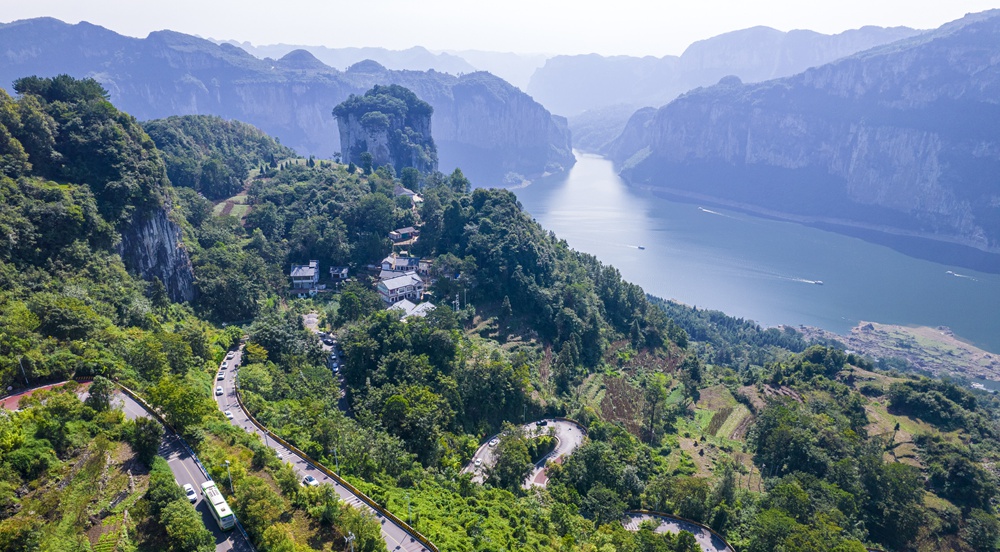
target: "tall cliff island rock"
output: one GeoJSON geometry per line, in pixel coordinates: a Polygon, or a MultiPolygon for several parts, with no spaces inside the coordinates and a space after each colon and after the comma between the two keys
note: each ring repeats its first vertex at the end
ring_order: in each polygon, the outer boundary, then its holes
{"type": "Polygon", "coordinates": [[[431,134],[431,116],[434,110],[428,103],[421,100],[410,90],[399,85],[375,86],[363,95],[352,95],[333,109],[338,124],[343,162],[363,165],[362,154],[366,152],[371,154],[371,164],[376,167],[387,165],[392,166],[397,174],[401,174],[404,168],[412,167],[425,174],[436,171],[438,167],[437,151],[431,134]]]}

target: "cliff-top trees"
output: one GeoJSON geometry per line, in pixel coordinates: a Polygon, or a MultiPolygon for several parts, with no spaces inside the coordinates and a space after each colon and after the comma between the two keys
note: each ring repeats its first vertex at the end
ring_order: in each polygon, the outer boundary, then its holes
{"type": "Polygon", "coordinates": [[[426,174],[437,170],[437,151],[430,132],[432,107],[407,88],[397,85],[376,85],[363,95],[353,95],[333,109],[333,115],[337,118],[340,131],[343,159],[348,162],[359,162],[365,169],[366,174],[370,174],[373,167],[388,166],[400,175],[408,166],[426,174]]]}

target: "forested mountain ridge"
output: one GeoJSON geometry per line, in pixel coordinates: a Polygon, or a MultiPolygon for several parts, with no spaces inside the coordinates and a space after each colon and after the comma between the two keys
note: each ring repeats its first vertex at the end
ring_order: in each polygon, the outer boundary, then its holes
{"type": "Polygon", "coordinates": [[[306,51],[293,51],[279,60],[259,59],[230,44],[217,45],[206,40],[169,31],[156,31],[144,39],[129,38],[85,22],[71,26],[53,19],[33,19],[0,25],[0,48],[7,52],[7,62],[0,66],[0,82],[4,86],[26,74],[52,76],[65,73],[80,77],[94,77],[107,89],[114,104],[143,120],[190,114],[210,114],[248,122],[279,138],[301,154],[329,158],[340,150],[339,137],[331,109],[352,94],[361,94],[376,84],[401,84],[435,107],[433,124],[442,168],[448,172],[458,166],[484,184],[501,184],[508,172],[527,177],[564,170],[573,164],[569,134],[563,118],[554,117],[527,95],[497,77],[479,72],[458,77],[439,72],[391,71],[375,63],[360,63],[344,73],[325,65],[306,51]]]}
{"type": "MultiPolygon", "coordinates": [[[[91,227],[103,236],[91,246],[114,247],[130,270],[149,280],[158,279],[175,300],[193,299],[192,274],[187,252],[180,241],[180,229],[171,218],[166,192],[167,181],[163,163],[152,142],[132,117],[118,111],[107,101],[105,92],[95,83],[62,77],[48,81],[32,77],[18,80],[14,86],[22,96],[15,102],[4,92],[0,98],[0,106],[3,110],[3,172],[7,179],[23,179],[48,189],[45,178],[84,186],[73,189],[89,189],[100,217],[84,217],[86,210],[66,213],[76,220],[61,227],[53,220],[44,221],[46,238],[29,231],[21,236],[16,223],[7,234],[11,252],[54,254],[56,249],[87,239],[88,231],[75,236],[73,228],[91,227]],[[63,235],[55,239],[53,232],[63,235]]],[[[11,198],[8,208],[12,216],[20,218],[31,213],[31,209],[14,207],[17,203],[11,198]]]]}
{"type": "Polygon", "coordinates": [[[213,200],[229,197],[243,190],[250,169],[256,169],[265,163],[274,165],[281,161],[296,156],[295,152],[255,127],[238,121],[227,121],[217,116],[189,115],[185,116],[176,116],[144,122],[142,127],[156,145],[164,161],[168,178],[173,186],[191,188],[213,200]]]}
{"type": "Polygon", "coordinates": [[[995,11],[971,15],[928,33],[827,64],[788,78],[753,85],[726,78],[715,86],[693,91],[654,112],[638,112],[610,151],[631,184],[666,190],[801,219],[934,239],[997,253],[1000,249],[1000,218],[994,175],[998,166],[997,103],[1000,71],[996,62],[1000,15],[995,11]]]}

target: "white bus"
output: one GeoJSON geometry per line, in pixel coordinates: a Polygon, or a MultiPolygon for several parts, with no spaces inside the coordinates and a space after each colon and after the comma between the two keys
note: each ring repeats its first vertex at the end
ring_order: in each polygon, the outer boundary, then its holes
{"type": "Polygon", "coordinates": [[[222,530],[231,530],[235,525],[236,520],[235,516],[229,507],[222,494],[217,487],[214,481],[207,481],[201,485],[202,489],[202,493],[206,498],[211,513],[222,530]]]}

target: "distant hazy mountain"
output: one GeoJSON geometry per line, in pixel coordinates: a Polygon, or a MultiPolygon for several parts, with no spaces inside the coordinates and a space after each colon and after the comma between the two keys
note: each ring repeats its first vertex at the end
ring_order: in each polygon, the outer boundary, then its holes
{"type": "Polygon", "coordinates": [[[507,81],[522,90],[526,90],[531,76],[550,56],[543,54],[525,54],[472,50],[432,52],[418,45],[405,50],[392,50],[375,47],[355,47],[333,48],[321,46],[278,44],[256,46],[249,42],[239,42],[234,40],[220,41],[212,40],[219,44],[227,43],[241,48],[256,57],[278,59],[295,50],[306,50],[327,65],[342,70],[360,61],[373,60],[391,70],[437,71],[457,75],[479,71],[486,71],[507,81]]]}
{"type": "Polygon", "coordinates": [[[372,60],[391,70],[437,71],[456,75],[474,72],[479,69],[460,57],[446,53],[432,53],[419,45],[405,50],[392,50],[374,47],[331,48],[323,46],[277,44],[256,46],[248,42],[239,42],[230,40],[216,43],[228,43],[239,47],[258,58],[269,58],[278,59],[295,50],[304,50],[309,52],[326,65],[341,70],[345,70],[356,63],[366,60],[372,60]]]}
{"type": "Polygon", "coordinates": [[[690,89],[713,84],[723,76],[735,75],[747,82],[755,82],[786,76],[877,46],[912,36],[920,32],[907,28],[866,27],[833,35],[801,30],[783,32],[766,27],[755,27],[721,35],[694,43],[680,56],[645,57],[585,55],[552,57],[533,75],[527,89],[528,93],[554,113],[569,117],[574,137],[588,135],[589,139],[573,141],[576,148],[597,152],[601,146],[614,138],[628,117],[608,118],[607,113],[594,115],[606,121],[604,128],[594,125],[594,117],[582,118],[583,127],[577,127],[575,120],[584,111],[611,106],[632,106],[632,111],[645,106],[660,107],[690,89]]]}
{"type": "Polygon", "coordinates": [[[115,105],[141,119],[156,119],[172,115],[211,114],[251,123],[302,153],[328,157],[340,150],[339,135],[331,109],[352,94],[361,94],[376,84],[401,84],[435,107],[431,126],[443,172],[459,166],[479,185],[497,184],[510,171],[529,177],[547,172],[558,172],[573,163],[566,120],[552,115],[519,89],[490,74],[479,72],[458,77],[439,72],[392,71],[372,61],[360,62],[345,72],[329,67],[305,50],[295,50],[276,60],[259,59],[230,44],[219,45],[199,38],[170,31],[153,32],[145,39],[130,38],[88,23],[70,25],[54,19],[42,18],[0,25],[0,51],[4,55],[0,70],[0,83],[9,89],[14,79],[27,75],[51,76],[64,73],[79,77],[94,77],[106,87],[115,105]]]}
{"type": "Polygon", "coordinates": [[[1000,10],[969,16],[931,32],[851,56],[788,78],[746,85],[734,77],[724,78],[718,85],[692,91],[660,109],[638,111],[609,150],[630,183],[687,197],[730,204],[807,222],[824,224],[855,233],[860,231],[928,238],[1000,254],[1000,10]]]}
{"type": "Polygon", "coordinates": [[[728,33],[693,43],[681,56],[647,57],[584,55],[551,57],[533,74],[527,92],[553,112],[566,116],[576,115],[588,109],[619,104],[659,107],[689,89],[716,83],[722,76],[735,75],[750,83],[791,75],[821,64],[877,46],[915,35],[920,31],[902,27],[891,28],[867,27],[834,35],[827,35],[805,30],[783,32],[766,27],[756,27],[728,33]]]}
{"type": "Polygon", "coordinates": [[[550,56],[545,54],[523,54],[507,52],[498,52],[474,50],[463,50],[448,52],[462,58],[480,70],[487,71],[526,91],[531,77],[538,68],[542,67],[550,56]]]}

